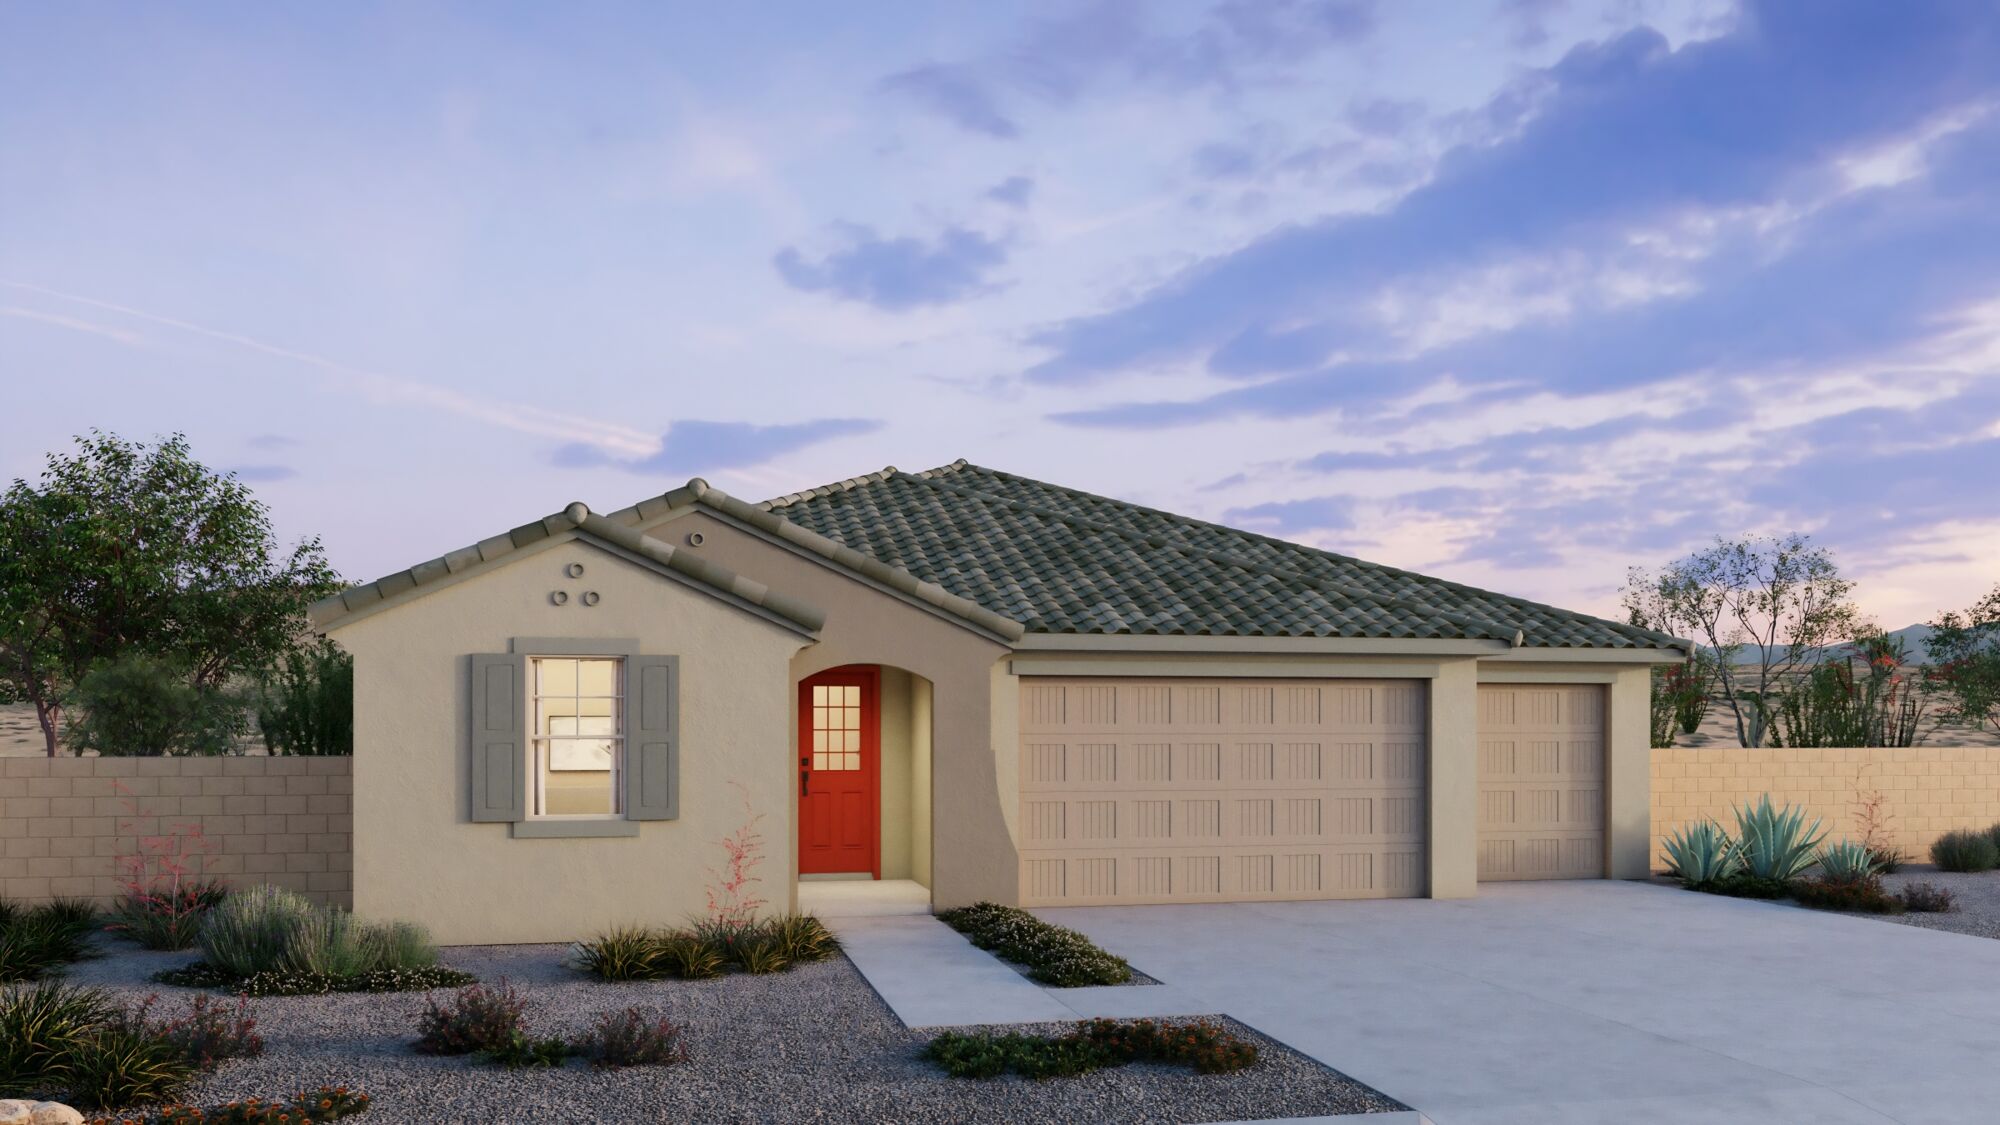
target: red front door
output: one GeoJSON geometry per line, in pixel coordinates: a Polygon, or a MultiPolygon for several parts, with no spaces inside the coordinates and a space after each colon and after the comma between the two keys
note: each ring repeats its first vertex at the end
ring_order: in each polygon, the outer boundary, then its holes
{"type": "Polygon", "coordinates": [[[879,878],[879,673],[873,666],[847,666],[816,674],[799,684],[799,871],[803,873],[866,873],[879,878]]]}

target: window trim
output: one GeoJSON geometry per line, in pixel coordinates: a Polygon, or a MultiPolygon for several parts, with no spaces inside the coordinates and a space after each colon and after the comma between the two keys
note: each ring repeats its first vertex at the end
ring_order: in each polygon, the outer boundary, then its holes
{"type": "MultiPolygon", "coordinates": [[[[638,638],[576,638],[532,637],[510,637],[508,652],[520,659],[522,723],[521,765],[524,771],[536,769],[535,737],[532,727],[534,659],[539,658],[620,658],[620,755],[630,756],[633,692],[630,680],[631,661],[642,654],[638,638]]],[[[602,838],[637,837],[641,822],[630,818],[624,806],[623,767],[614,771],[614,803],[620,810],[612,814],[546,815],[533,813],[539,776],[532,779],[524,796],[523,819],[509,822],[512,838],[602,838]]]]}

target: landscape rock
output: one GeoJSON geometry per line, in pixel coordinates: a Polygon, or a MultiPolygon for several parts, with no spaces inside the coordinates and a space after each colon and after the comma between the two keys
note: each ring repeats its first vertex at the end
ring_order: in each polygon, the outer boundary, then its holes
{"type": "Polygon", "coordinates": [[[65,1104],[54,1102],[40,1102],[33,1104],[30,1117],[27,1119],[30,1125],[83,1125],[85,1118],[79,1111],[65,1104]]]}
{"type": "Polygon", "coordinates": [[[34,1102],[15,1099],[0,1099],[0,1125],[31,1125],[34,1102]]]}

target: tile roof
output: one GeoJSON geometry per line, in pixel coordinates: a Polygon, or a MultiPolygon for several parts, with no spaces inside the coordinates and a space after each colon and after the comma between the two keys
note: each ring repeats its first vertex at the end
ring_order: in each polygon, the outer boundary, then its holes
{"type": "Polygon", "coordinates": [[[960,462],[922,472],[883,471],[767,501],[758,507],[1042,633],[1467,639],[1489,639],[1531,647],[1654,649],[1685,645],[1664,634],[960,462]]]}
{"type": "Polygon", "coordinates": [[[651,538],[620,522],[592,512],[581,502],[573,502],[562,511],[375,581],[358,585],[313,603],[307,611],[312,627],[322,631],[394,597],[444,579],[493,565],[503,558],[550,537],[571,532],[609,544],[649,564],[706,587],[718,595],[772,617],[810,636],[824,626],[825,611],[691,553],[651,538]]]}

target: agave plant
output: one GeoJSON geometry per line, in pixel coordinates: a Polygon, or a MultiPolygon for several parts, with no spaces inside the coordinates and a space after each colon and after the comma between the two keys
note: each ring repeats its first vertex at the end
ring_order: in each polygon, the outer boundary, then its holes
{"type": "Polygon", "coordinates": [[[1735,875],[1743,863],[1743,844],[1733,839],[1714,821],[1705,819],[1684,825],[1665,838],[1663,845],[1670,874],[1685,885],[1693,887],[1710,885],[1735,875]]]}
{"type": "Polygon", "coordinates": [[[1814,818],[1808,826],[1804,807],[1787,804],[1781,808],[1775,807],[1766,793],[1755,804],[1736,808],[1737,834],[1743,846],[1743,860],[1746,873],[1757,879],[1783,881],[1794,878],[1815,862],[1817,846],[1825,835],[1820,818],[1814,818]]]}
{"type": "Polygon", "coordinates": [[[1831,883],[1844,884],[1858,883],[1876,874],[1880,868],[1880,862],[1874,851],[1864,844],[1848,839],[1823,846],[1818,852],[1817,859],[1823,880],[1831,883]]]}

